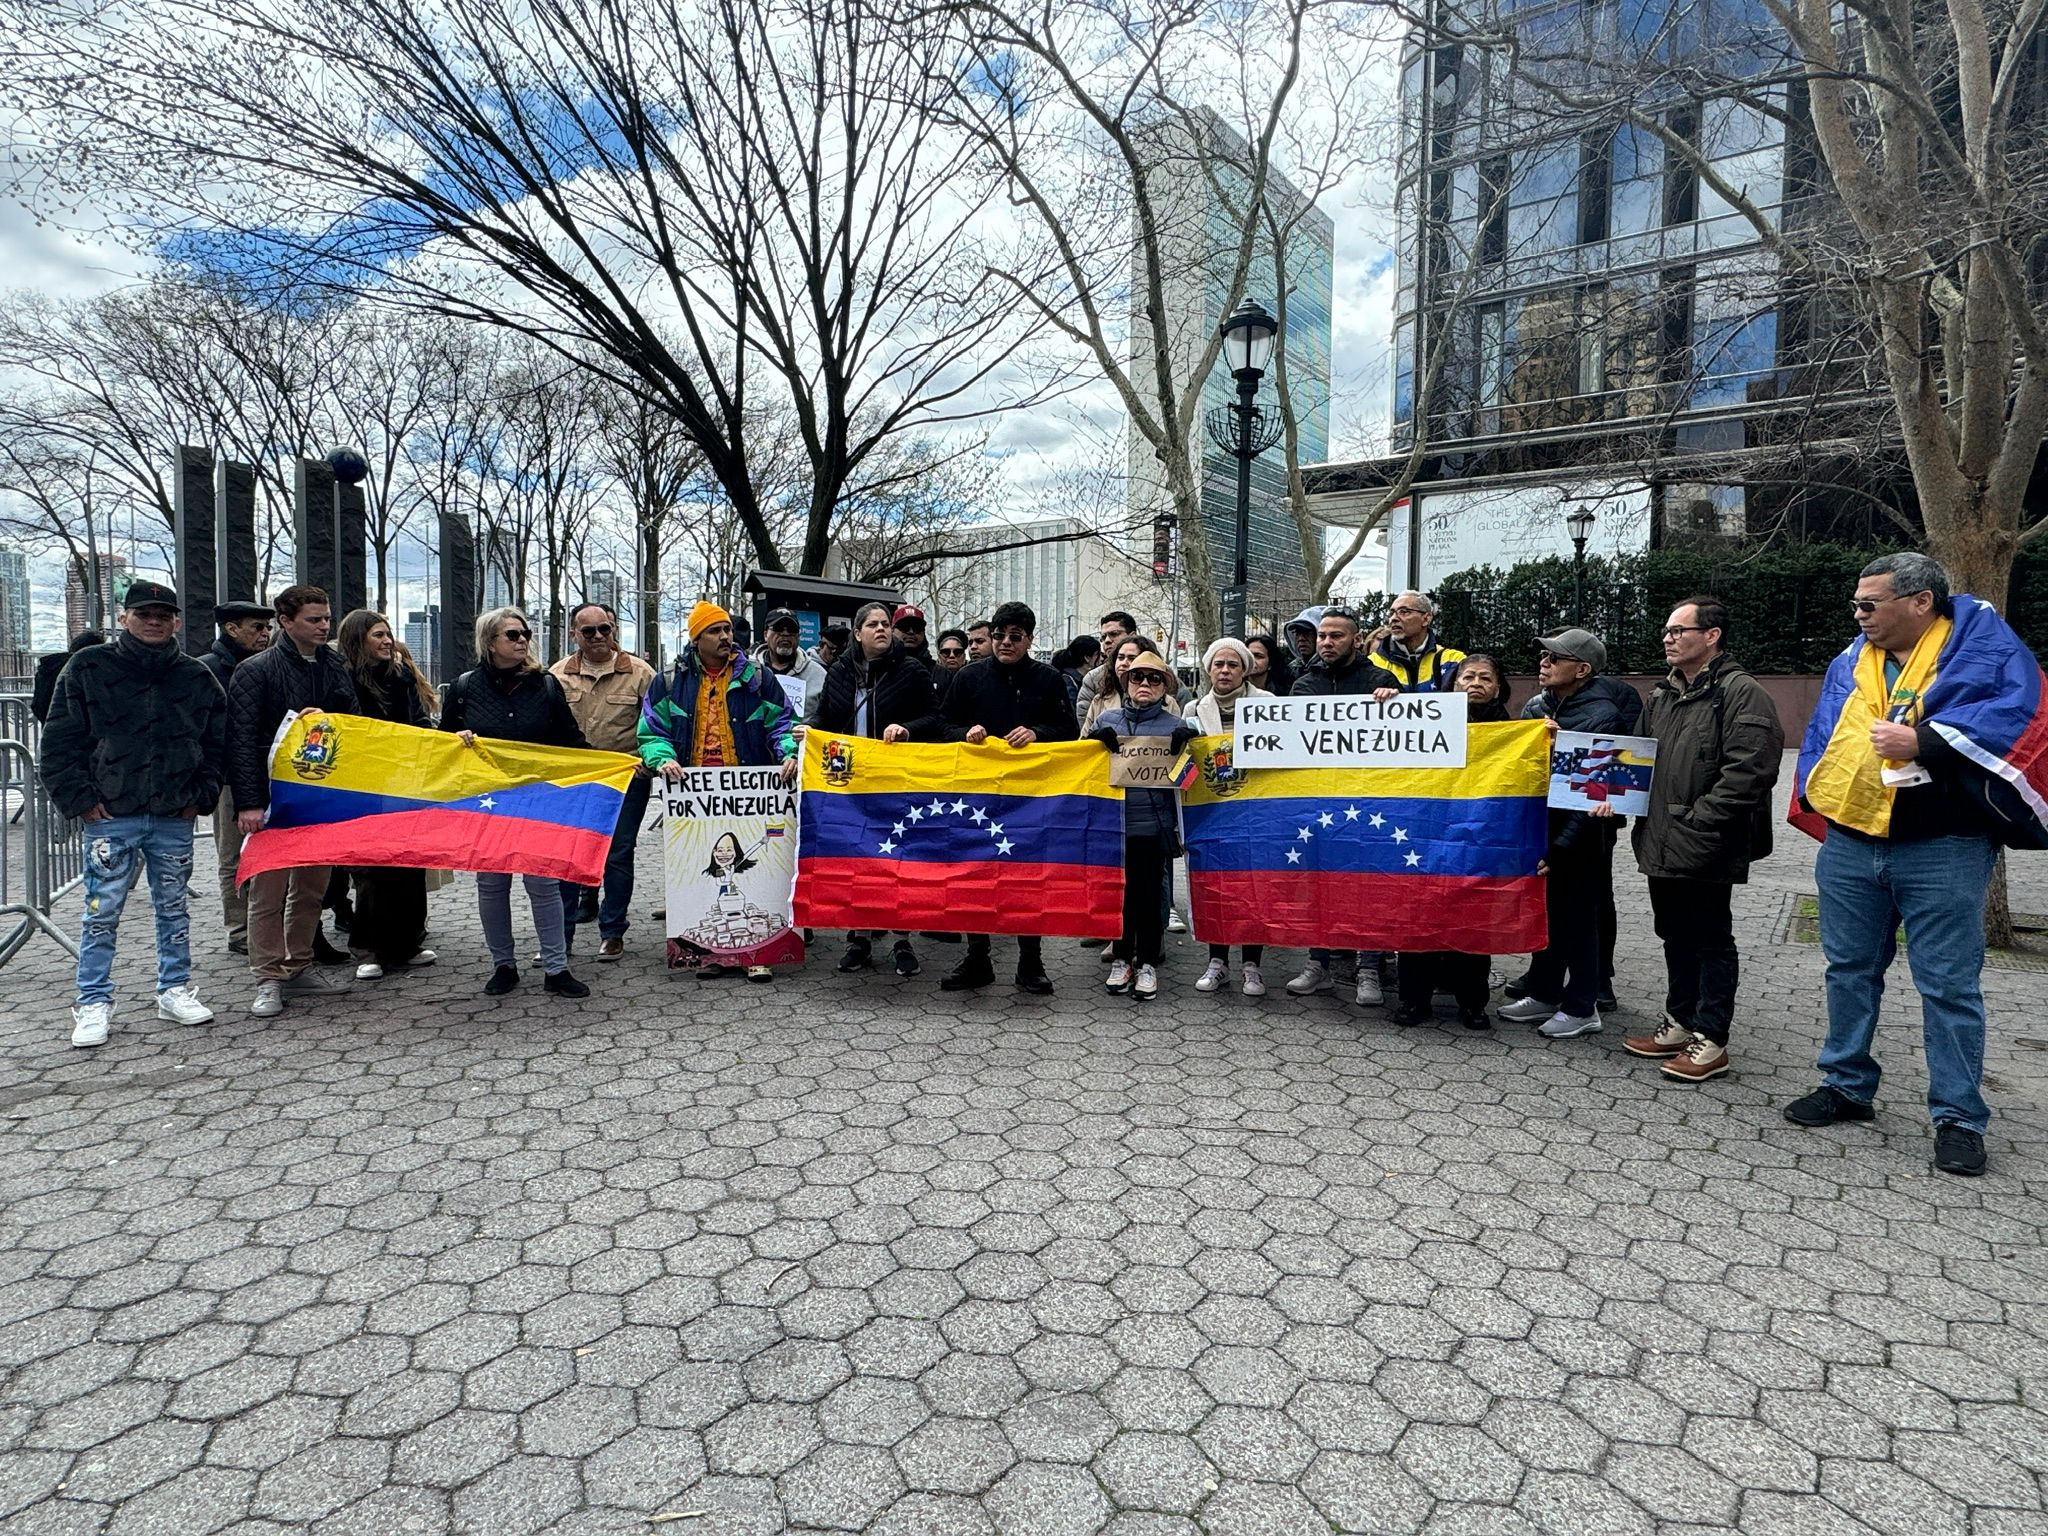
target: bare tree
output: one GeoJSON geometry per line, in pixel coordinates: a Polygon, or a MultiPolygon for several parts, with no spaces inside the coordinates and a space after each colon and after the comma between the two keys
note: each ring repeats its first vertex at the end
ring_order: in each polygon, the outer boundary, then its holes
{"type": "Polygon", "coordinates": [[[602,465],[619,491],[632,537],[641,655],[657,662],[662,654],[659,594],[663,591],[662,562],[677,532],[678,516],[689,490],[704,474],[704,457],[674,417],[635,392],[601,388],[594,403],[596,427],[595,448],[602,465]]]}
{"type": "Polygon", "coordinates": [[[762,566],[821,569],[845,495],[865,460],[897,436],[926,434],[1010,400],[1005,363],[1032,324],[988,273],[995,184],[928,105],[949,72],[940,42],[886,36],[866,10],[778,0],[452,0],[427,8],[385,0],[170,0],[142,9],[75,10],[8,0],[19,26],[10,72],[37,137],[17,146],[47,204],[81,193],[132,206],[148,236],[180,216],[192,231],[171,248],[186,261],[269,271],[281,287],[349,291],[524,334],[666,408],[696,444],[762,566]],[[754,486],[753,390],[771,387],[789,409],[810,464],[810,500],[792,541],[779,535],[754,486]]]}

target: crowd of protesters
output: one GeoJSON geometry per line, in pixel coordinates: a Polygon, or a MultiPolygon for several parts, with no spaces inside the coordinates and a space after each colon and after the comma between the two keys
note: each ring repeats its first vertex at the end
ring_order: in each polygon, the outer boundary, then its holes
{"type": "MultiPolygon", "coordinates": [[[[382,615],[360,610],[333,627],[328,595],[310,585],[214,610],[218,636],[202,658],[184,652],[178,594],[158,582],[134,583],[112,641],[87,636],[37,670],[43,777],[56,809],[85,823],[84,907],[71,1043],[94,1047],[109,1038],[115,934],[128,897],[145,872],[156,920],[158,1017],[192,1025],[214,1017],[192,986],[187,897],[196,817],[212,817],[227,948],[248,958],[256,1016],[428,964],[426,872],[383,868],[278,870],[235,882],[241,841],[264,826],[273,740],[293,711],[357,714],[479,738],[630,752],[641,759],[598,887],[524,876],[545,991],[574,999],[591,991],[569,968],[577,927],[595,924],[599,962],[624,956],[638,839],[653,781],[692,766],[777,766],[793,782],[805,726],[893,741],[1034,743],[1094,739],[1113,750],[1131,736],[1231,735],[1244,699],[1460,691],[1474,723],[1541,718],[1560,731],[1652,736],[1659,745],[1649,811],[1630,830],[1667,968],[1661,1015],[1622,1043],[1674,1081],[1701,1083],[1728,1072],[1740,977],[1731,895],[1772,847],[1771,799],[1785,742],[1770,694],[1733,659],[1727,607],[1707,594],[1677,604],[1661,632],[1668,671],[1645,699],[1611,670],[1601,637],[1577,626],[1540,638],[1538,688],[1518,709],[1500,661],[1444,644],[1426,594],[1401,592],[1375,631],[1346,608],[1308,608],[1273,634],[1211,643],[1192,689],[1127,612],[1114,612],[1045,661],[1035,660],[1036,616],[1016,601],[927,645],[921,609],[871,603],[806,650],[795,614],[775,609],[748,654],[727,611],[703,601],[690,612],[679,658],[665,673],[623,650],[614,611],[592,601],[569,614],[574,651],[544,671],[526,615],[506,606],[477,620],[476,663],[438,697],[382,615]],[[324,964],[323,904],[347,915],[352,976],[324,964]]],[[[1822,1085],[1784,1111],[1801,1126],[1870,1118],[1879,1071],[1869,1049],[1896,925],[1941,932],[1940,954],[1910,951],[1923,1006],[1939,1167],[1960,1174],[1983,1170],[1981,889],[1996,834],[1966,782],[1977,769],[1918,716],[1877,720],[1863,742],[1835,739],[1826,750],[1869,755],[1844,773],[1918,760],[1885,838],[1830,823],[1819,876],[1829,1012],[1822,1085]]],[[[1428,948],[1424,913],[1413,950],[1356,954],[1355,1002],[1381,1006],[1391,977],[1396,1025],[1422,1026],[1445,993],[1468,1030],[1522,1022],[1552,1041],[1598,1032],[1614,1000],[1615,858],[1623,821],[1603,807],[1547,812],[1547,942],[1513,980],[1491,973],[1491,957],[1428,948]]],[[[1180,829],[1172,790],[1127,793],[1123,934],[1103,948],[1107,990],[1148,1001],[1160,993],[1166,934],[1184,929],[1171,900],[1180,829]]],[[[1852,599],[1864,644],[1885,654],[1887,677],[1953,609],[1942,567],[1916,554],[1872,562],[1852,599]]],[[[520,985],[509,874],[476,877],[492,997],[520,985]]],[[[1209,945],[1196,991],[1266,995],[1262,948],[1209,945]]],[[[996,981],[992,939],[971,934],[941,988],[975,991],[996,981]]],[[[1015,986],[1030,994],[1054,991],[1040,938],[1016,938],[1015,986]]],[[[1335,987],[1336,956],[1314,948],[1284,990],[1305,997],[1335,987]]],[[[867,970],[886,932],[855,931],[838,968],[867,970]]],[[[890,962],[900,977],[922,969],[911,934],[895,935],[890,962]]]]}

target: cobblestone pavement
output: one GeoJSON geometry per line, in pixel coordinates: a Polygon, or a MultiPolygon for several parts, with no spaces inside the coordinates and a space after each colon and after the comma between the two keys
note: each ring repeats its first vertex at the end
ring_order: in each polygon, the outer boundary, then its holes
{"type": "MultiPolygon", "coordinates": [[[[1746,1531],[2007,1535],[2048,1530],[2048,1336],[2041,974],[1993,971],[1993,1174],[1971,1182],[1931,1174],[1915,1008],[1893,1007],[1882,1045],[1892,1073],[1876,1124],[1799,1133],[1777,1111],[1808,1084],[1820,1027],[1818,952],[1780,942],[1811,851],[1792,836],[1738,906],[1748,966],[1735,1076],[1684,1090],[1620,1053],[1618,1031],[1554,1046],[1525,1031],[1403,1030],[1346,1002],[1194,994],[1199,950],[1180,940],[1156,1005],[1103,996],[1094,952],[1050,944],[1058,996],[942,997],[935,975],[959,951],[927,943],[922,978],[835,976],[836,947],[769,989],[664,975],[643,889],[627,962],[585,966],[591,1000],[488,999],[468,882],[433,898],[440,966],[256,1021],[243,974],[210,952],[198,981],[223,1016],[200,1030],[149,1021],[142,914],[125,934],[116,1038],[94,1054],[64,1044],[64,957],[38,941],[0,975],[0,1532],[590,1532],[1189,1533],[1746,1531]]],[[[1662,986],[1639,882],[1624,873],[1623,1021],[1643,1018],[1662,986]]],[[[2048,905],[2039,859],[2022,867],[2020,906],[2048,905]]]]}

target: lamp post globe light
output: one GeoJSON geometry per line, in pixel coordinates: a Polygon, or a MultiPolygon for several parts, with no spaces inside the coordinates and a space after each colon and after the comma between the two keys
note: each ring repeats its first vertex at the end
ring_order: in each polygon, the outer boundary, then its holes
{"type": "Polygon", "coordinates": [[[1232,582],[1223,596],[1221,633],[1241,639],[1245,637],[1247,599],[1247,552],[1249,529],[1251,460],[1279,439],[1283,426],[1279,414],[1262,412],[1254,403],[1260,380],[1269,365],[1279,336],[1279,323],[1260,303],[1246,298],[1220,326],[1224,359],[1237,384],[1237,401],[1207,411],[1204,425],[1213,444],[1237,458],[1236,532],[1232,582]]]}
{"type": "Polygon", "coordinates": [[[1565,522],[1574,547],[1574,589],[1573,620],[1574,626],[1583,626],[1585,602],[1585,555],[1587,542],[1595,520],[1595,513],[1589,505],[1580,502],[1566,515],[1565,522]]]}

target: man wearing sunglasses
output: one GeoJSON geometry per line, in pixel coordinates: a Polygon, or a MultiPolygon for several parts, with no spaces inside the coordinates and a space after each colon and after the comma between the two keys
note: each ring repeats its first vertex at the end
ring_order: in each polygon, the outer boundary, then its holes
{"type": "MultiPolygon", "coordinates": [[[[655,671],[646,661],[620,649],[616,613],[604,603],[586,602],[573,611],[569,621],[575,649],[550,669],[561,684],[571,710],[591,748],[638,755],[637,730],[641,704],[655,671]]],[[[634,882],[637,836],[646,811],[653,776],[644,766],[629,783],[611,839],[601,890],[562,882],[565,938],[572,945],[577,923],[596,921],[600,935],[598,960],[620,960],[634,882]]]]}
{"type": "Polygon", "coordinates": [[[1456,688],[1457,665],[1465,659],[1464,651],[1443,645],[1435,629],[1435,607],[1427,596],[1417,591],[1404,591],[1397,596],[1389,611],[1389,630],[1370,651],[1370,662],[1383,676],[1374,694],[1383,699],[1397,693],[1450,692],[1456,688]]]}
{"type": "Polygon", "coordinates": [[[791,610],[778,607],[766,616],[763,642],[753,650],[752,659],[779,681],[791,708],[806,724],[814,721],[828,675],[827,666],[801,645],[799,620],[791,610]]]}

